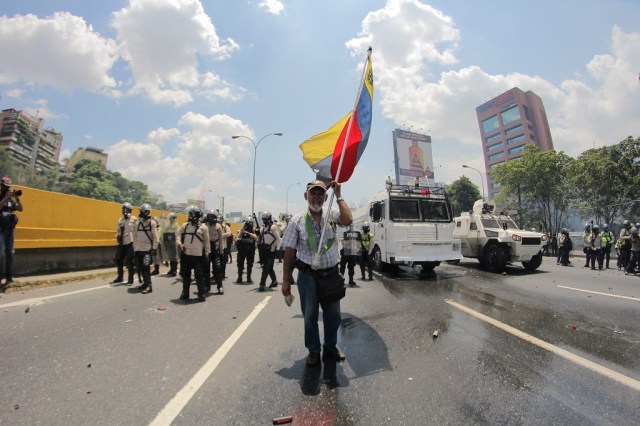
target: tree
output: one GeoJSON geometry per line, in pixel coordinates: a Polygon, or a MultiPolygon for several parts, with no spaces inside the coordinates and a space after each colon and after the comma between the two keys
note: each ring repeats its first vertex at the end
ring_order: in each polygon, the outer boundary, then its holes
{"type": "Polygon", "coordinates": [[[489,172],[495,183],[501,184],[501,189],[496,199],[498,203],[506,208],[518,208],[520,225],[540,223],[545,231],[555,234],[565,224],[571,202],[569,195],[570,183],[568,179],[574,159],[562,152],[551,151],[543,152],[535,145],[528,144],[520,158],[493,167],[489,172]]]}
{"type": "Polygon", "coordinates": [[[462,176],[447,187],[447,191],[453,210],[454,216],[459,216],[464,211],[469,211],[473,208],[473,204],[479,199],[482,198],[478,187],[465,176],[462,176]]]}
{"type": "Polygon", "coordinates": [[[572,197],[575,201],[576,207],[586,216],[593,216],[597,223],[611,223],[617,218],[623,215],[627,215],[638,208],[633,201],[637,196],[638,191],[636,189],[640,183],[640,164],[636,163],[640,155],[640,138],[634,140],[631,136],[616,145],[587,150],[580,155],[573,165],[570,179],[573,188],[572,197]]]}

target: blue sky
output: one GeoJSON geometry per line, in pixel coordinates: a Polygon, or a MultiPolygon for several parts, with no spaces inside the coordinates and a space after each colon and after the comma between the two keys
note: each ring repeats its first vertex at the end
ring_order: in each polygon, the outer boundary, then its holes
{"type": "Polygon", "coordinates": [[[275,0],[171,0],[21,1],[3,3],[0,9],[0,108],[22,109],[45,118],[47,124],[64,134],[63,155],[69,155],[78,147],[94,146],[109,152],[108,169],[143,182],[170,202],[181,202],[203,195],[208,207],[219,207],[219,197],[225,197],[225,211],[250,211],[254,147],[246,138],[232,140],[231,135],[246,135],[257,141],[266,134],[282,131],[283,137],[269,136],[258,145],[255,206],[257,211],[284,212],[288,194],[290,212],[301,209],[304,184],[315,176],[303,160],[298,145],[307,138],[330,127],[353,107],[367,47],[372,45],[375,88],[372,129],[369,145],[342,195],[355,206],[382,188],[386,175],[393,175],[392,131],[398,127],[427,132],[432,136],[435,180],[450,183],[464,174],[480,186],[480,177],[462,163],[484,171],[475,106],[515,86],[536,92],[545,104],[556,149],[574,156],[591,147],[615,144],[630,135],[638,137],[640,101],[640,2],[633,0],[498,1],[336,0],[311,1],[275,0]]]}

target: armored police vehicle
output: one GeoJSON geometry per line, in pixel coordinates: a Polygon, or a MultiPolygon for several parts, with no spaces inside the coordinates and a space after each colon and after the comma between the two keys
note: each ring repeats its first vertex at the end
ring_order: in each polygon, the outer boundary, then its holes
{"type": "Polygon", "coordinates": [[[476,258],[485,269],[492,272],[503,272],[507,264],[521,262],[524,268],[531,271],[536,269],[541,265],[542,259],[541,250],[547,239],[545,234],[521,230],[517,226],[509,216],[497,215],[493,212],[495,206],[486,204],[481,199],[474,203],[473,210],[455,218],[455,228],[452,236],[461,240],[462,256],[470,258],[476,258]]]}
{"type": "Polygon", "coordinates": [[[386,184],[386,189],[378,193],[364,206],[354,213],[353,229],[360,230],[364,222],[368,222],[374,236],[370,244],[369,251],[373,261],[375,270],[380,271],[395,265],[422,266],[422,272],[431,271],[443,261],[452,261],[461,259],[460,240],[453,238],[453,217],[451,205],[444,188],[415,185],[394,185],[389,178],[386,184]]]}

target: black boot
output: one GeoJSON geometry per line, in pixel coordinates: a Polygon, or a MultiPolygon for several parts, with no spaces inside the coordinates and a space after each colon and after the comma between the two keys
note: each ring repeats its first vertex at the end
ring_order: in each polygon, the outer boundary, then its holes
{"type": "Polygon", "coordinates": [[[128,285],[132,285],[134,281],[134,272],[132,271],[131,270],[128,274],[128,279],[126,284],[128,285]]]}
{"type": "Polygon", "coordinates": [[[147,294],[152,292],[152,287],[153,286],[149,285],[145,287],[144,287],[141,292],[143,294],[147,294]]]}
{"type": "Polygon", "coordinates": [[[167,272],[167,276],[175,277],[177,272],[177,262],[175,261],[170,261],[170,269],[168,273],[167,272]]]}
{"type": "Polygon", "coordinates": [[[151,275],[159,275],[159,264],[155,264],[157,265],[154,265],[154,269],[151,273],[151,275]]]}
{"type": "Polygon", "coordinates": [[[242,271],[238,271],[238,277],[236,281],[236,283],[240,284],[240,283],[244,282],[242,280],[242,271]]]}

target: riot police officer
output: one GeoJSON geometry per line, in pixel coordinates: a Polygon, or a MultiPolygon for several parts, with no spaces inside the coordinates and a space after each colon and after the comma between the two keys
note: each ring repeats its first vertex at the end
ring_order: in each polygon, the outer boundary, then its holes
{"type": "Polygon", "coordinates": [[[362,250],[361,255],[361,262],[360,266],[361,272],[361,279],[365,281],[365,268],[368,272],[368,278],[371,282],[373,279],[372,274],[372,270],[373,262],[369,252],[370,250],[370,244],[374,234],[370,232],[369,223],[365,221],[362,225],[362,232],[360,238],[361,246],[362,250]]]}
{"type": "Polygon", "coordinates": [[[160,252],[161,262],[169,262],[169,270],[166,275],[171,277],[175,277],[177,273],[178,255],[177,245],[178,237],[178,226],[176,213],[171,212],[168,217],[168,223],[162,225],[160,230],[161,240],[161,248],[160,252]]]}
{"type": "Polygon", "coordinates": [[[583,242],[584,246],[583,251],[585,255],[586,259],[584,267],[589,267],[591,262],[592,252],[590,249],[590,243],[592,234],[591,229],[591,224],[587,222],[584,229],[583,236],[583,242]]]}
{"type": "Polygon", "coordinates": [[[274,225],[272,216],[270,212],[266,212],[262,215],[263,225],[260,234],[260,240],[259,249],[262,253],[262,272],[259,287],[259,291],[265,291],[267,275],[272,279],[269,288],[277,287],[278,284],[276,275],[274,271],[274,263],[276,256],[276,251],[280,242],[280,235],[278,227],[274,225]]]}
{"type": "Polygon", "coordinates": [[[629,262],[631,249],[631,235],[630,231],[632,227],[631,223],[628,219],[623,221],[623,226],[619,234],[620,246],[620,266],[618,267],[619,271],[621,266],[625,271],[629,262]]]}
{"type": "Polygon", "coordinates": [[[245,260],[246,261],[247,283],[252,284],[253,282],[251,276],[252,269],[254,261],[256,245],[258,238],[254,231],[253,221],[249,218],[245,218],[243,226],[239,231],[236,238],[236,246],[238,252],[236,256],[237,260],[238,276],[236,283],[243,283],[242,278],[245,260]]]}
{"type": "Polygon", "coordinates": [[[149,204],[143,204],[140,208],[139,219],[136,225],[133,236],[134,254],[136,265],[142,276],[143,282],[141,286],[136,288],[144,294],[152,293],[151,270],[151,266],[153,259],[157,252],[158,242],[159,242],[156,222],[151,218],[151,208],[149,204]]]}
{"type": "Polygon", "coordinates": [[[131,215],[133,207],[129,202],[122,203],[122,217],[118,219],[116,237],[118,244],[115,259],[114,258],[117,268],[117,276],[112,282],[113,284],[122,283],[123,279],[124,268],[126,265],[128,272],[127,286],[133,284],[135,274],[134,265],[133,235],[137,222],[137,218],[131,215]]]}
{"type": "MultiPolygon", "coordinates": [[[[207,279],[216,283],[219,295],[224,293],[222,282],[223,277],[222,266],[222,257],[224,252],[223,243],[223,232],[222,227],[218,221],[218,213],[214,210],[209,210],[205,218],[205,224],[207,225],[210,248],[209,260],[205,269],[207,279]]],[[[207,286],[209,286],[209,282],[207,282],[207,286]]]]}
{"type": "Polygon", "coordinates": [[[198,290],[198,300],[202,302],[206,301],[206,287],[209,283],[205,281],[205,267],[209,257],[210,249],[208,230],[207,226],[201,223],[202,213],[195,205],[188,208],[188,221],[183,224],[179,230],[180,240],[178,243],[178,247],[181,252],[181,273],[183,281],[183,289],[179,299],[188,301],[190,297],[189,291],[191,283],[191,273],[193,269],[198,290]]]}

